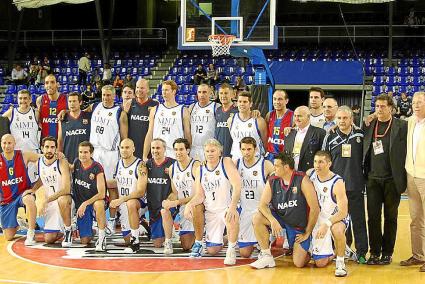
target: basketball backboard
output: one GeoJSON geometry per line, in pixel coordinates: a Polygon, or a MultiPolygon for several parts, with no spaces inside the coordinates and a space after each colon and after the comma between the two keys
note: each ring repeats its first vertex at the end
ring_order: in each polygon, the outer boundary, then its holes
{"type": "Polygon", "coordinates": [[[208,40],[208,36],[214,34],[223,34],[234,35],[236,39],[231,46],[253,46],[268,49],[276,49],[278,44],[277,28],[275,24],[276,6],[276,0],[181,0],[181,18],[178,37],[178,47],[180,50],[201,49],[210,49],[210,44],[208,40]]]}

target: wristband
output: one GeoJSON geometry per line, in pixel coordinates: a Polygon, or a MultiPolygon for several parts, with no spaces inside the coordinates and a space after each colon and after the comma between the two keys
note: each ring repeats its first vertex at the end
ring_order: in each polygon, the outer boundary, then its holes
{"type": "Polygon", "coordinates": [[[329,227],[333,226],[332,225],[332,223],[328,218],[325,222],[325,224],[329,227]]]}

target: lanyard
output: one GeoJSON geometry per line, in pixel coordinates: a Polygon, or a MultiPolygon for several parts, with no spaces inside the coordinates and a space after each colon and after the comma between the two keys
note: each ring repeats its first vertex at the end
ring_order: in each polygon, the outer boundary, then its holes
{"type": "Polygon", "coordinates": [[[382,134],[378,134],[378,128],[379,120],[377,120],[374,131],[374,135],[375,141],[378,137],[379,138],[385,137],[392,124],[392,120],[393,118],[391,115],[390,121],[384,133],[382,134]]]}

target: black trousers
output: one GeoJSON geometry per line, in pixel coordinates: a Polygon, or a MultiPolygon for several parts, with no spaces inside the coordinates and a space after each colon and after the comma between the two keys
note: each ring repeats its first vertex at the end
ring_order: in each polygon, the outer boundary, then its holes
{"type": "Polygon", "coordinates": [[[79,75],[78,84],[81,85],[86,85],[87,83],[87,72],[83,71],[84,70],[79,69],[79,75]]]}
{"type": "Polygon", "coordinates": [[[369,178],[367,184],[367,199],[368,219],[369,239],[370,253],[376,255],[380,255],[393,256],[397,230],[398,206],[399,208],[401,194],[397,192],[395,184],[392,178],[390,179],[379,179],[369,178]],[[384,208],[384,229],[382,234],[382,223],[381,221],[382,203],[384,208]]]}
{"type": "Polygon", "coordinates": [[[353,241],[352,232],[354,233],[354,236],[356,252],[359,255],[365,255],[368,251],[368,241],[366,224],[364,195],[363,190],[356,190],[354,191],[348,191],[346,192],[348,200],[348,211],[350,215],[351,219],[350,225],[347,229],[346,233],[347,243],[350,247],[353,241]]]}

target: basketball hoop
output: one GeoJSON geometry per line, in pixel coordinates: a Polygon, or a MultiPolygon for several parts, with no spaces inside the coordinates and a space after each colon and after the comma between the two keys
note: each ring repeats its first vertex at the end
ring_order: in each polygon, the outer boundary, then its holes
{"type": "Polygon", "coordinates": [[[230,55],[230,47],[236,37],[233,35],[219,34],[215,34],[213,35],[209,35],[208,38],[212,48],[212,56],[215,57],[223,55],[230,55]]]}

